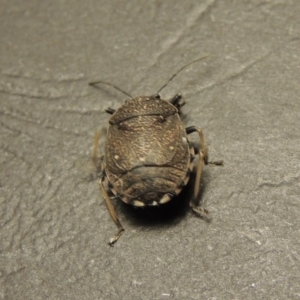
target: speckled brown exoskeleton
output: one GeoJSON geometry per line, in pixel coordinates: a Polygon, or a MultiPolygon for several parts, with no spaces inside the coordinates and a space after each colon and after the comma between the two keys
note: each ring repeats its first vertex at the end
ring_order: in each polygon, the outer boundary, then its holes
{"type": "MultiPolygon", "coordinates": [[[[201,174],[204,164],[208,164],[208,156],[203,134],[201,129],[195,126],[185,128],[179,114],[181,107],[185,104],[181,95],[177,94],[168,101],[162,99],[158,93],[181,71],[189,65],[204,58],[204,56],[186,65],[174,74],[162,88],[154,96],[143,96],[133,97],[119,88],[109,83],[101,81],[90,83],[90,85],[95,86],[100,83],[110,85],[127,95],[130,99],[126,101],[119,109],[115,110],[111,108],[106,109],[106,112],[112,115],[107,129],[104,155],[101,159],[101,174],[99,182],[100,189],[111,216],[118,228],[117,234],[109,240],[109,245],[113,246],[122,234],[124,229],[118,217],[111,199],[110,193],[124,202],[137,207],[158,206],[169,202],[174,196],[178,195],[187,184],[194,166],[195,153],[199,154],[193,194],[190,204],[193,211],[201,217],[208,218],[208,211],[196,203],[199,195],[201,174]],[[188,138],[189,133],[197,132],[200,142],[200,149],[195,150],[188,138]]],[[[101,131],[95,135],[93,162],[98,163],[98,147],[101,131]]],[[[212,163],[220,166],[223,162],[213,162],[212,163]]]]}

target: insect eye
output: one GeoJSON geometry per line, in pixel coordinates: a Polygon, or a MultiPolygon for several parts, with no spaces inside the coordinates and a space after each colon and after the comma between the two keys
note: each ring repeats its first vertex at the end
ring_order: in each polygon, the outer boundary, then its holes
{"type": "Polygon", "coordinates": [[[160,99],[160,95],[159,94],[155,94],[154,97],[154,98],[159,99],[160,99]]]}

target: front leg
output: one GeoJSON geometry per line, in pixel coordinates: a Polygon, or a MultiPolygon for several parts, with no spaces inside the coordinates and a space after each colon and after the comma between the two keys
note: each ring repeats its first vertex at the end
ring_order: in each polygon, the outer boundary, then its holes
{"type": "Polygon", "coordinates": [[[99,158],[98,153],[99,141],[101,137],[102,133],[102,131],[104,130],[100,129],[96,132],[94,139],[93,152],[92,159],[97,171],[98,171],[99,167],[99,158]]]}
{"type": "Polygon", "coordinates": [[[183,99],[181,94],[176,94],[176,95],[172,97],[172,98],[168,101],[172,104],[177,108],[180,113],[180,111],[181,107],[185,105],[185,103],[184,99],[183,99]]]}

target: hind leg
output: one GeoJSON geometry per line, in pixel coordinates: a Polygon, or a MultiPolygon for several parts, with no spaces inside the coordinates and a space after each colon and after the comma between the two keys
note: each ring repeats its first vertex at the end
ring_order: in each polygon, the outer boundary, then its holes
{"type": "MultiPolygon", "coordinates": [[[[117,214],[113,204],[104,186],[104,181],[108,182],[108,181],[105,176],[104,167],[103,162],[101,165],[101,177],[99,181],[99,185],[100,191],[105,201],[106,205],[111,217],[118,228],[118,232],[109,240],[108,245],[112,246],[115,244],[122,234],[124,230],[123,226],[120,222],[117,214]]],[[[93,153],[93,157],[92,158],[97,169],[98,167],[99,162],[98,151],[98,147],[99,141],[101,137],[102,132],[102,128],[96,132],[96,133],[94,141],[93,153]]]]}
{"type": "Polygon", "coordinates": [[[198,206],[198,205],[197,201],[199,196],[200,188],[201,177],[204,165],[205,164],[223,165],[223,161],[209,162],[208,159],[208,153],[207,148],[205,144],[204,137],[203,133],[201,129],[195,126],[191,126],[186,128],[186,133],[189,134],[194,133],[192,132],[197,132],[199,137],[200,143],[199,157],[196,175],[195,183],[194,188],[193,197],[190,203],[190,206],[195,213],[208,221],[212,220],[211,219],[207,210],[201,206],[198,206]]]}
{"type": "Polygon", "coordinates": [[[111,217],[118,228],[118,232],[110,239],[108,243],[110,246],[114,246],[114,245],[118,240],[121,236],[124,231],[124,229],[119,219],[113,204],[103,184],[105,180],[104,174],[103,176],[99,181],[99,185],[101,193],[105,201],[106,205],[111,217]]]}

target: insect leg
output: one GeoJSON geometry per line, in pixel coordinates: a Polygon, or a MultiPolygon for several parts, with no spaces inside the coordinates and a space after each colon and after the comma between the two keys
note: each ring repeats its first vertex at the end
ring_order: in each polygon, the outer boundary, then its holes
{"type": "Polygon", "coordinates": [[[223,166],[223,160],[217,161],[208,161],[208,153],[207,148],[205,144],[204,137],[203,133],[201,129],[195,126],[191,126],[186,128],[186,133],[189,134],[194,133],[192,132],[197,132],[199,136],[200,140],[200,146],[201,148],[199,152],[201,153],[202,151],[203,155],[204,162],[207,166],[207,164],[214,165],[223,166]]]}
{"type": "Polygon", "coordinates": [[[98,149],[99,141],[101,137],[102,133],[102,129],[100,129],[96,132],[94,140],[93,152],[92,159],[96,168],[97,170],[99,166],[99,164],[98,149]]]}
{"type": "Polygon", "coordinates": [[[204,137],[203,133],[201,129],[195,126],[191,126],[186,128],[186,133],[189,134],[194,133],[192,132],[197,132],[199,136],[200,142],[199,158],[197,170],[195,183],[193,197],[190,203],[190,205],[192,209],[196,214],[205,219],[208,221],[212,220],[211,219],[207,210],[201,206],[197,206],[197,199],[199,195],[200,187],[201,176],[202,174],[204,164],[208,164],[223,165],[223,161],[212,162],[208,162],[208,153],[207,148],[205,144],[204,137]]]}
{"type": "Polygon", "coordinates": [[[108,243],[110,246],[114,246],[114,245],[118,240],[122,234],[124,230],[124,229],[121,223],[120,222],[115,209],[107,192],[104,187],[103,183],[104,179],[104,175],[99,181],[99,187],[104,199],[111,217],[118,228],[118,232],[110,239],[108,243]]]}
{"type": "Polygon", "coordinates": [[[174,96],[169,100],[171,104],[173,104],[178,110],[179,112],[180,110],[180,109],[184,104],[185,106],[185,102],[182,98],[182,95],[181,94],[177,94],[174,96]]]}
{"type": "Polygon", "coordinates": [[[193,126],[186,128],[186,133],[189,134],[194,133],[192,132],[197,132],[199,136],[200,142],[199,159],[197,169],[196,178],[194,187],[194,191],[192,200],[190,202],[190,206],[195,213],[201,217],[207,220],[211,220],[208,214],[208,211],[201,206],[197,206],[197,200],[199,195],[200,187],[201,176],[202,174],[204,164],[207,164],[208,158],[207,149],[205,145],[204,138],[202,131],[200,128],[193,126]]]}
{"type": "MultiPolygon", "coordinates": [[[[112,246],[115,244],[122,234],[124,230],[119,220],[116,212],[110,198],[103,185],[104,178],[104,174],[103,165],[102,168],[102,174],[99,183],[100,190],[104,199],[110,214],[113,220],[119,229],[119,230],[115,236],[111,238],[108,244],[112,246]]],[[[96,167],[97,169],[98,167],[99,160],[98,153],[98,147],[99,141],[101,137],[102,132],[102,128],[96,132],[96,133],[94,141],[93,154],[93,161],[96,167]]]]}

